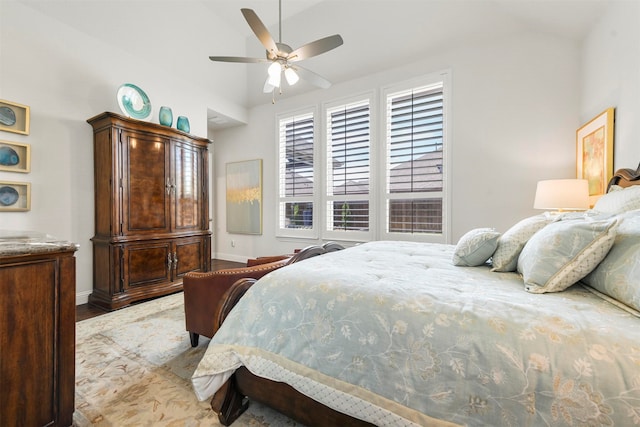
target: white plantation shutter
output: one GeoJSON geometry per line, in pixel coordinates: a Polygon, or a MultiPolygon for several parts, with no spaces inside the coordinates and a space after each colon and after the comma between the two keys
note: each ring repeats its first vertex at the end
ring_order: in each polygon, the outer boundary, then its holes
{"type": "Polygon", "coordinates": [[[279,120],[279,229],[304,229],[308,230],[313,228],[314,169],[315,148],[314,143],[314,115],[309,113],[279,120]]]}
{"type": "Polygon", "coordinates": [[[387,233],[443,233],[443,161],[444,127],[443,84],[436,85],[408,90],[387,95],[386,116],[387,121],[386,132],[387,160],[386,195],[387,233]]]}
{"type": "Polygon", "coordinates": [[[370,201],[370,135],[370,111],[369,100],[336,107],[327,110],[327,209],[326,227],[330,231],[369,231],[370,201]]]}
{"type": "Polygon", "coordinates": [[[324,104],[320,115],[320,105],[306,108],[298,113],[286,113],[277,117],[278,195],[277,236],[296,238],[360,242],[376,239],[425,241],[447,243],[449,238],[450,206],[448,137],[450,127],[449,74],[447,70],[365,93],[324,104]]]}

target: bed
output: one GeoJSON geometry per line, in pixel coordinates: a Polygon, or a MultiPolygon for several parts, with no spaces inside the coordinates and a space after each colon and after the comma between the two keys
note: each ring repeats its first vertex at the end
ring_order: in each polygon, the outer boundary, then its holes
{"type": "Polygon", "coordinates": [[[610,183],[611,190],[587,213],[543,214],[524,219],[503,233],[487,228],[471,230],[456,245],[377,241],[317,256],[273,272],[259,280],[240,280],[230,289],[217,314],[218,329],[191,380],[199,400],[209,399],[224,425],[232,423],[252,400],[261,401],[307,425],[473,426],[640,425],[640,187],[640,168],[619,170],[610,183]]]}

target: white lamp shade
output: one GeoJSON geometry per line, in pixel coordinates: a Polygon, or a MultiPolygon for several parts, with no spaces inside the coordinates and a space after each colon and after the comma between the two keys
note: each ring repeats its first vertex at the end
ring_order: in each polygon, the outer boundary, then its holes
{"type": "Polygon", "coordinates": [[[286,67],[284,72],[287,83],[291,86],[292,86],[298,82],[299,78],[298,74],[292,68],[288,67],[286,67]]]}
{"type": "Polygon", "coordinates": [[[274,86],[270,84],[269,79],[270,81],[270,77],[268,76],[265,81],[264,87],[263,88],[263,92],[266,93],[271,93],[275,88],[274,86]]]}
{"type": "Polygon", "coordinates": [[[269,74],[268,78],[267,79],[267,83],[273,87],[276,88],[280,87],[281,79],[281,75],[282,74],[278,73],[274,75],[269,74]]]}
{"type": "Polygon", "coordinates": [[[282,67],[280,63],[276,61],[274,61],[268,68],[268,75],[272,77],[278,76],[281,73],[282,67]]]}
{"type": "Polygon", "coordinates": [[[554,180],[538,181],[534,204],[534,209],[561,210],[584,210],[589,209],[589,196],[588,181],[583,179],[558,179],[554,180]]]}

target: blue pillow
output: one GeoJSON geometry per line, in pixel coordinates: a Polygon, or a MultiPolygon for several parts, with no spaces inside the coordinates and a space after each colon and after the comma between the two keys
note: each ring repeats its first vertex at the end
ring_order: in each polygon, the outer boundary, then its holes
{"type": "Polygon", "coordinates": [[[453,264],[457,266],[479,266],[485,264],[495,251],[498,243],[497,243],[500,233],[491,228],[478,228],[470,231],[461,237],[455,249],[453,257],[453,264]]]}
{"type": "Polygon", "coordinates": [[[534,293],[558,292],[567,288],[586,276],[603,260],[613,245],[616,234],[617,219],[613,218],[602,220],[596,220],[589,218],[575,219],[554,222],[546,226],[535,234],[525,245],[517,261],[517,269],[523,276],[526,291],[534,293]]]}
{"type": "Polygon", "coordinates": [[[640,210],[618,215],[619,224],[616,237],[612,248],[603,261],[586,277],[582,281],[586,284],[626,305],[640,311],[640,210]]]}

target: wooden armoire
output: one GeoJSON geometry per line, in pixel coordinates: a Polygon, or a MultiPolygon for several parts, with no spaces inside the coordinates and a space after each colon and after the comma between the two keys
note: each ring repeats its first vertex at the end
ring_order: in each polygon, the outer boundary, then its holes
{"type": "Polygon", "coordinates": [[[111,310],[120,308],[136,301],[180,291],[184,274],[191,271],[209,271],[211,263],[211,233],[209,229],[208,172],[208,145],[212,142],[169,127],[125,117],[114,113],[106,112],[86,120],[94,128],[95,237],[91,239],[93,243],[93,290],[88,303],[111,310]]]}

